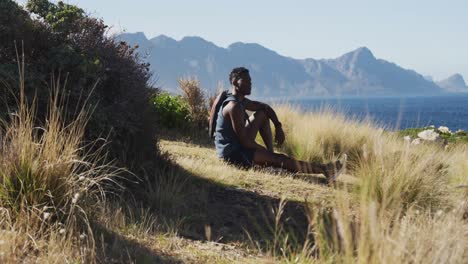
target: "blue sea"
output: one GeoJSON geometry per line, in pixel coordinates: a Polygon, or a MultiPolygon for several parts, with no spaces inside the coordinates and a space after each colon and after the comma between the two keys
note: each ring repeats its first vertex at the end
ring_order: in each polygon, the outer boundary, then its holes
{"type": "Polygon", "coordinates": [[[331,107],[343,113],[347,116],[362,119],[368,117],[388,129],[396,130],[414,127],[420,127],[432,125],[437,127],[442,126],[447,126],[450,130],[454,132],[460,129],[468,131],[468,94],[461,95],[440,96],[426,97],[369,97],[365,98],[361,97],[348,98],[344,97],[299,99],[285,101],[294,106],[298,106],[306,111],[318,111],[324,107],[331,107]]]}

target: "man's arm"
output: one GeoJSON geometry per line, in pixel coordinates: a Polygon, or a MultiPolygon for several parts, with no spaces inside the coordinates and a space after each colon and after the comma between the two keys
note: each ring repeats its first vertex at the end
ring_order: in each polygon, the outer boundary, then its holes
{"type": "Polygon", "coordinates": [[[272,121],[276,128],[281,127],[281,124],[274,110],[267,104],[262,102],[254,101],[244,98],[244,99],[246,103],[245,105],[247,110],[254,111],[264,110],[270,120],[272,121]]]}
{"type": "Polygon", "coordinates": [[[285,139],[284,131],[283,131],[281,122],[279,120],[274,110],[267,104],[260,102],[256,101],[252,101],[246,98],[244,99],[246,103],[246,108],[247,110],[256,111],[263,110],[271,121],[272,121],[275,127],[275,141],[280,145],[282,145],[285,139]]]}
{"type": "Polygon", "coordinates": [[[258,144],[253,140],[249,139],[246,135],[246,131],[244,117],[244,113],[241,108],[239,104],[235,102],[230,102],[225,108],[231,120],[232,126],[236,135],[239,139],[240,143],[244,148],[257,149],[265,149],[264,147],[258,144]]]}

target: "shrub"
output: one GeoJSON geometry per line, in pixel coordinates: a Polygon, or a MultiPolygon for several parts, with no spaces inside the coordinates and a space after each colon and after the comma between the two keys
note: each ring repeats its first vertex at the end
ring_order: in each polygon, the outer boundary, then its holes
{"type": "Polygon", "coordinates": [[[167,128],[185,129],[189,127],[191,122],[190,115],[190,111],[189,107],[185,101],[179,96],[172,95],[167,92],[163,92],[154,96],[152,100],[159,118],[159,124],[167,128]]]}
{"type": "Polygon", "coordinates": [[[47,104],[49,97],[47,85],[54,77],[60,76],[68,81],[64,92],[68,95],[67,112],[62,114],[64,119],[73,120],[82,100],[94,88],[93,95],[88,99],[88,103],[95,106],[94,114],[90,118],[84,134],[86,140],[90,140],[101,137],[107,137],[109,141],[106,147],[109,151],[109,159],[114,159],[121,165],[136,171],[143,166],[157,164],[158,153],[155,135],[157,122],[155,120],[156,115],[150,103],[151,90],[146,86],[150,76],[148,65],[141,62],[134,48],[122,42],[117,42],[106,35],[107,26],[102,21],[88,16],[80,8],[60,2],[54,4],[44,0],[28,1],[27,7],[30,13],[23,10],[12,0],[1,1],[0,15],[2,34],[0,45],[0,78],[4,84],[0,89],[0,116],[8,120],[8,113],[16,108],[15,98],[20,96],[16,85],[19,81],[15,58],[15,42],[24,46],[28,77],[25,81],[25,92],[29,102],[36,96],[37,104],[37,120],[44,122],[47,115],[47,104]]]}
{"type": "Polygon", "coordinates": [[[191,119],[196,129],[206,129],[208,125],[208,117],[209,111],[206,99],[205,98],[205,94],[201,89],[199,81],[195,78],[191,78],[187,79],[179,79],[179,86],[183,93],[183,97],[189,106],[191,119]]]}

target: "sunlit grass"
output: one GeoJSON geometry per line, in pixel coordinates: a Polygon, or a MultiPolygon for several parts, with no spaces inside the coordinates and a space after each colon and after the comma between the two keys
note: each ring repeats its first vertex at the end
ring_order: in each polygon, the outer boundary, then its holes
{"type": "Polygon", "coordinates": [[[445,148],[434,142],[413,146],[394,133],[385,132],[382,128],[367,121],[361,122],[346,119],[343,115],[329,110],[313,113],[301,113],[288,106],[281,106],[277,111],[289,133],[283,150],[299,158],[310,160],[327,160],[345,153],[350,156],[348,173],[357,179],[356,184],[349,189],[345,188],[333,197],[333,206],[315,212],[312,218],[315,231],[317,245],[311,250],[317,254],[309,260],[318,262],[399,263],[426,263],[431,261],[449,263],[461,263],[466,257],[466,231],[468,227],[466,220],[466,192],[463,186],[468,180],[467,170],[468,158],[465,145],[458,145],[452,148],[445,148]],[[354,198],[350,200],[345,192],[352,192],[354,198]]]}

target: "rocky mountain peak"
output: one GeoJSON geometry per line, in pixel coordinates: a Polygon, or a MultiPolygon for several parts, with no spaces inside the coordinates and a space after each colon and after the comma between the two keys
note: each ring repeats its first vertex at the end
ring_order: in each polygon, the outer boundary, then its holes
{"type": "Polygon", "coordinates": [[[366,47],[360,47],[360,48],[345,54],[339,58],[339,59],[351,64],[365,65],[374,62],[376,59],[371,51],[366,47]]]}
{"type": "Polygon", "coordinates": [[[468,91],[468,88],[466,84],[462,75],[458,73],[455,74],[437,83],[439,86],[449,91],[456,92],[461,91],[465,92],[468,91]]]}
{"type": "Polygon", "coordinates": [[[178,41],[179,45],[185,49],[190,50],[195,53],[198,51],[198,52],[202,50],[217,50],[220,48],[219,47],[215,45],[215,44],[200,37],[196,36],[187,36],[178,41]]]}
{"type": "Polygon", "coordinates": [[[465,80],[464,79],[462,75],[458,73],[457,73],[453,75],[446,79],[446,80],[458,85],[462,86],[466,86],[465,80]]]}
{"type": "Polygon", "coordinates": [[[160,35],[151,39],[150,41],[154,44],[157,45],[168,45],[175,44],[177,42],[176,40],[171,38],[167,36],[162,34],[163,35],[160,35]]]}

